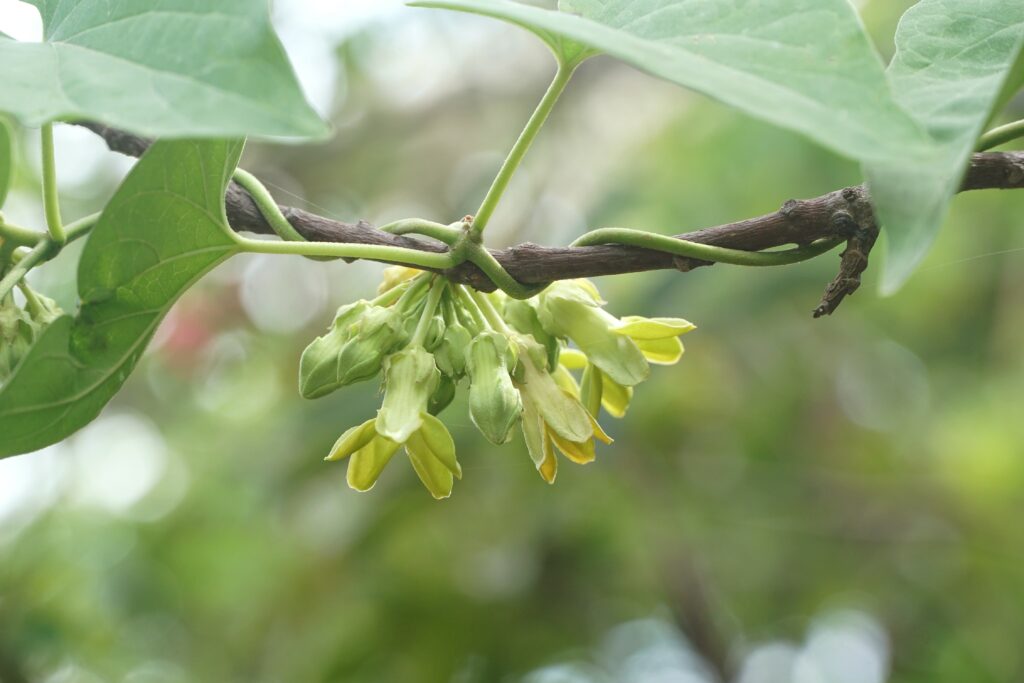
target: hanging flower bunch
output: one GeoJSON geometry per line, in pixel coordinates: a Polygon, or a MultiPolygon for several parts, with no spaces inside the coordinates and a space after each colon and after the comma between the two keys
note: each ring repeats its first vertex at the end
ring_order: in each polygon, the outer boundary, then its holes
{"type": "Polygon", "coordinates": [[[519,425],[535,467],[546,482],[553,483],[557,473],[556,450],[574,463],[585,464],[595,459],[595,442],[612,443],[597,421],[601,407],[614,418],[624,416],[636,385],[648,378],[651,364],[676,364],[684,352],[679,336],[695,329],[689,321],[671,318],[615,317],[605,311],[598,289],[588,280],[559,281],[529,300],[516,300],[499,293],[486,294],[452,283],[440,276],[400,267],[388,269],[377,299],[342,306],[328,331],[305,350],[301,360],[300,391],[307,398],[320,398],[342,387],[383,375],[384,400],[375,417],[343,433],[326,460],[348,460],[348,485],[361,492],[372,488],[385,466],[403,446],[416,473],[435,499],[447,498],[462,473],[452,437],[437,416],[453,401],[459,384],[468,384],[470,418],[485,438],[497,445],[508,443],[519,425]]]}

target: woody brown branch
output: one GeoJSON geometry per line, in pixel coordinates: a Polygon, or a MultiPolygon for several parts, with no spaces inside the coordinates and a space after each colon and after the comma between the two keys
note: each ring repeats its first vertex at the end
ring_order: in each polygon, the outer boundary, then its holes
{"type": "MultiPolygon", "coordinates": [[[[680,239],[739,250],[758,251],[792,245],[805,246],[820,239],[841,238],[848,241],[839,276],[831,285],[815,315],[830,314],[843,298],[855,290],[867,262],[867,254],[878,233],[867,189],[861,185],[838,190],[812,199],[787,201],[779,211],[762,216],[678,235],[680,239]]],[[[672,269],[685,272],[709,263],[645,249],[617,245],[582,247],[550,247],[527,243],[491,253],[516,280],[526,284],[542,284],[556,280],[672,269]]],[[[280,206],[283,213],[298,232],[311,241],[397,246],[432,252],[444,252],[445,246],[431,241],[386,233],[363,221],[348,224],[292,207],[280,206]]],[[[988,189],[1024,189],[1024,152],[974,154],[962,185],[962,191],[988,189]]],[[[226,194],[226,213],[233,230],[263,234],[273,232],[248,194],[233,183],[226,194]]],[[[104,139],[111,150],[133,156],[140,156],[150,144],[148,140],[99,124],[81,123],[104,139]]],[[[445,272],[450,279],[486,291],[494,290],[494,285],[474,264],[465,263],[445,272]]]]}

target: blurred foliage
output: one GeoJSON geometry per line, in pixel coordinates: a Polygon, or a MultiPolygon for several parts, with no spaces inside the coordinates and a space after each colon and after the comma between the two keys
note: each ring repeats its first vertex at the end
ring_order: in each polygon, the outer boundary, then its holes
{"type": "MultiPolygon", "coordinates": [[[[226,264],[179,304],[134,378],[100,421],[62,445],[0,464],[0,681],[154,681],[618,681],[659,680],[915,682],[1017,680],[1023,675],[1024,532],[1015,517],[1024,499],[1024,230],[1024,194],[988,192],[962,196],[926,266],[896,298],[878,299],[870,282],[831,319],[814,322],[809,313],[837,265],[834,256],[770,272],[717,267],[614,278],[601,283],[613,313],[684,316],[699,325],[678,368],[656,369],[625,420],[608,424],[617,441],[586,468],[564,468],[554,488],[540,481],[521,443],[493,449],[475,432],[460,401],[446,411],[467,476],[447,503],[433,502],[409,468],[389,468],[371,494],[354,494],[344,485],[344,467],[321,462],[342,428],[371,417],[377,387],[359,386],[311,403],[297,397],[299,351],[329,322],[333,308],[372,291],[379,267],[254,258],[226,264]]],[[[346,218],[386,219],[402,213],[458,218],[472,207],[551,72],[544,49],[519,33],[478,21],[403,11],[340,42],[335,141],[320,147],[251,147],[244,165],[276,184],[280,199],[346,218]],[[486,65],[473,52],[486,42],[504,46],[486,65]]],[[[586,225],[626,225],[675,232],[747,217],[860,180],[857,169],[807,143],[603,59],[585,66],[494,224],[504,241],[566,242],[586,225]]],[[[874,0],[864,11],[883,48],[902,3],[874,0]]],[[[20,173],[12,203],[28,215],[36,171],[29,163],[20,173]]],[[[66,207],[68,212],[100,203],[112,184],[104,180],[66,207]]],[[[36,282],[53,296],[67,296],[51,266],[36,282]]]]}

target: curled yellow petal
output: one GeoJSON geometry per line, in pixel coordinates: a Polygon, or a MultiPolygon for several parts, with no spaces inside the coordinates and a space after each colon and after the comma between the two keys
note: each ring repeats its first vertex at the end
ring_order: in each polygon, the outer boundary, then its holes
{"type": "Polygon", "coordinates": [[[572,461],[578,464],[587,464],[594,461],[596,457],[593,439],[589,439],[583,442],[576,442],[570,441],[562,437],[555,432],[549,430],[548,432],[550,439],[558,449],[568,458],[572,461]]]}
{"type": "Polygon", "coordinates": [[[577,349],[565,348],[561,350],[558,362],[568,370],[582,370],[586,368],[588,364],[587,356],[581,351],[577,349]]]}
{"type": "Polygon", "coordinates": [[[605,376],[602,382],[602,406],[609,415],[616,418],[623,418],[627,411],[633,395],[633,387],[625,387],[614,382],[609,378],[605,376]]]}
{"type": "Polygon", "coordinates": [[[425,440],[418,433],[413,435],[406,444],[406,450],[412,465],[421,481],[434,498],[439,500],[447,498],[451,495],[454,483],[453,472],[428,448],[425,440]]]}
{"type": "Polygon", "coordinates": [[[330,453],[325,459],[332,462],[341,460],[351,455],[366,446],[374,437],[376,433],[374,427],[375,418],[348,430],[338,439],[332,448],[330,453]]]}
{"type": "Polygon", "coordinates": [[[684,354],[684,347],[681,341],[675,337],[656,340],[638,340],[635,342],[640,349],[646,359],[651,363],[662,365],[672,365],[678,362],[684,354]]]}
{"type": "Polygon", "coordinates": [[[695,325],[683,319],[675,318],[646,318],[639,316],[628,316],[621,319],[619,324],[613,328],[615,332],[632,338],[637,341],[644,340],[657,340],[680,336],[696,329],[695,325]]]}
{"type": "Polygon", "coordinates": [[[364,492],[372,489],[384,468],[400,447],[398,443],[377,435],[365,446],[354,454],[349,462],[347,473],[347,481],[350,487],[357,491],[364,492]]]}

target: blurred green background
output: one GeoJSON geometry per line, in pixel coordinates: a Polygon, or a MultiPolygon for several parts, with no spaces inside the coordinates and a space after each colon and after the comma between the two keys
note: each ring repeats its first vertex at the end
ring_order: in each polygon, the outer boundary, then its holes
{"type": "MultiPolygon", "coordinates": [[[[346,488],[344,466],[321,461],[340,431],[373,415],[377,387],[354,387],[313,403],[300,400],[295,386],[299,353],[330,320],[335,307],[374,292],[381,268],[276,257],[237,257],[180,301],[135,376],[98,421],[70,440],[39,453],[0,462],[0,679],[3,683],[420,681],[854,683],[1024,680],[1024,530],[1019,519],[1024,486],[1024,192],[961,195],[929,261],[897,297],[878,299],[873,278],[829,320],[809,316],[838,262],[836,255],[777,271],[718,267],[617,277],[599,282],[613,313],[680,316],[697,323],[680,366],[656,369],[623,421],[602,420],[617,441],[586,468],[564,464],[553,488],[540,481],[520,439],[499,450],[482,441],[460,400],[445,412],[466,472],[450,501],[433,502],[404,460],[396,458],[372,494],[346,488]]],[[[243,165],[266,180],[279,200],[339,218],[384,221],[416,214],[448,222],[472,211],[553,72],[546,49],[528,34],[487,21],[373,1],[292,0],[275,6],[278,26],[312,100],[336,125],[335,139],[322,147],[250,145],[243,165]]],[[[676,233],[774,211],[788,198],[811,197],[860,180],[857,167],[806,142],[604,58],[586,64],[514,183],[493,225],[493,243],[566,243],[590,226],[621,225],[676,233]]],[[[99,208],[129,165],[85,131],[62,126],[57,140],[67,216],[99,208]]],[[[25,131],[18,185],[6,211],[18,223],[41,224],[35,137],[25,131]]],[[[857,2],[885,54],[904,0],[857,2]]],[[[35,274],[39,288],[71,305],[75,252],[35,274]]],[[[16,3],[6,1],[0,19],[14,20],[16,3]]]]}

